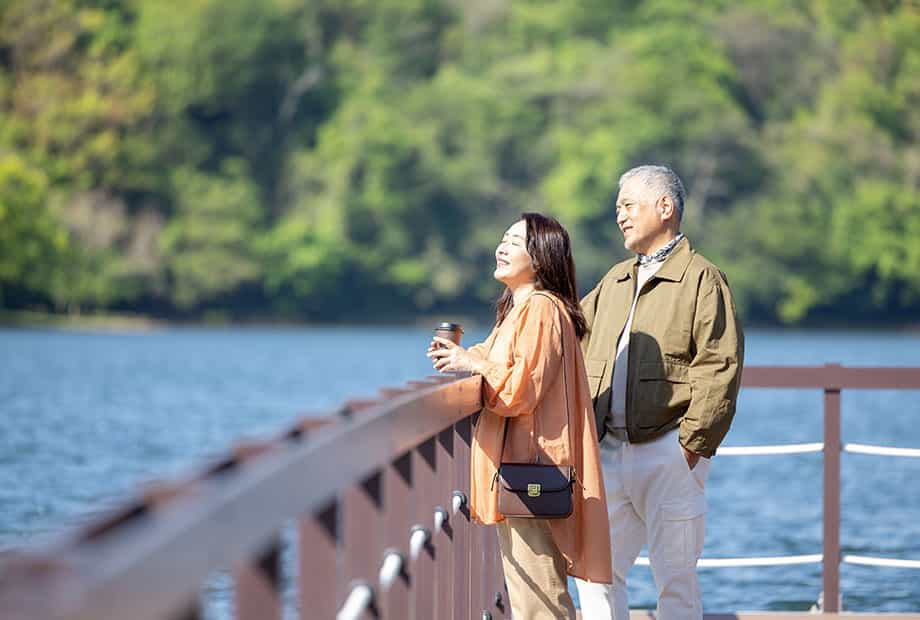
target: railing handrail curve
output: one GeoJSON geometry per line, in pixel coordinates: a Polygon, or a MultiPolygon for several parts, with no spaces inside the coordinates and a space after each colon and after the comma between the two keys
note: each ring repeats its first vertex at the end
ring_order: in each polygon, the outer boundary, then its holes
{"type": "Polygon", "coordinates": [[[226,568],[258,554],[286,520],[320,510],[349,485],[434,434],[481,409],[481,376],[446,376],[364,409],[360,415],[345,416],[309,435],[310,441],[280,444],[229,475],[219,471],[196,482],[194,491],[147,511],[132,509],[135,514],[113,519],[117,526],[82,540],[75,538],[61,548],[42,549],[35,553],[18,555],[0,565],[0,607],[8,618],[66,618],[70,620],[98,620],[102,618],[127,618],[149,620],[168,617],[188,604],[191,595],[213,570],[226,568]]]}

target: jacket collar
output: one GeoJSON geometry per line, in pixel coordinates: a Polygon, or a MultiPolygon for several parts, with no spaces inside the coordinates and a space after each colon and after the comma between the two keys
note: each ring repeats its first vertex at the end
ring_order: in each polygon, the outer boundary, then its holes
{"type": "MultiPolygon", "coordinates": [[[[681,281],[692,259],[694,253],[686,236],[675,247],[659,268],[654,277],[660,279],[672,281],[681,281]]],[[[638,259],[622,262],[614,275],[615,281],[621,282],[632,278],[638,263],[638,259]]]]}
{"type": "Polygon", "coordinates": [[[681,281],[692,259],[694,253],[686,236],[675,247],[656,273],[655,277],[666,280],[675,281],[681,281]]]}

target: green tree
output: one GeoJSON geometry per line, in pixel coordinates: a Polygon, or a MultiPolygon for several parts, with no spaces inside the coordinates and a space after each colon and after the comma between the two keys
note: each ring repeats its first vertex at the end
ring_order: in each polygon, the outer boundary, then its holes
{"type": "Polygon", "coordinates": [[[0,159],[0,304],[6,299],[5,291],[13,289],[21,293],[24,289],[56,296],[60,287],[59,274],[67,259],[70,247],[67,233],[47,210],[48,180],[42,172],[30,167],[20,158],[14,155],[2,155],[0,159]]]}
{"type": "Polygon", "coordinates": [[[689,191],[684,227],[696,246],[726,270],[748,319],[796,323],[836,320],[910,320],[918,305],[917,187],[920,176],[920,18],[913,3],[871,0],[707,0],[586,0],[493,2],[441,0],[199,0],[158,2],[97,0],[10,0],[0,5],[0,159],[3,163],[0,274],[4,307],[51,306],[61,310],[146,310],[192,317],[214,312],[324,320],[346,318],[353,309],[372,308],[378,318],[455,309],[483,312],[500,287],[491,279],[492,253],[500,232],[522,211],[537,210],[557,215],[573,235],[581,284],[586,287],[625,254],[610,206],[618,176],[630,166],[652,161],[670,164],[681,174],[689,191]]]}
{"type": "Polygon", "coordinates": [[[261,216],[256,188],[248,177],[246,166],[242,160],[226,160],[219,174],[211,175],[184,168],[175,171],[173,181],[175,185],[176,211],[163,232],[162,242],[171,299],[180,310],[187,310],[204,307],[238,291],[243,285],[257,283],[261,273],[255,248],[261,216]]]}

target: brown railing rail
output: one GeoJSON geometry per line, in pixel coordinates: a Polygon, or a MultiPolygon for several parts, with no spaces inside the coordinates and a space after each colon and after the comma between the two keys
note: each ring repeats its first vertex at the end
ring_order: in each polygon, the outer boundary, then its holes
{"type": "MultiPolygon", "coordinates": [[[[272,439],[243,443],[197,474],[181,480],[148,485],[138,498],[41,548],[12,555],[0,562],[0,618],[7,620],[67,619],[191,620],[203,617],[200,589],[219,570],[229,570],[232,578],[228,605],[240,620],[280,618],[293,608],[303,618],[467,619],[510,618],[493,529],[471,525],[464,501],[468,496],[470,440],[474,418],[481,406],[481,380],[477,377],[435,377],[382,393],[374,400],[352,401],[327,418],[304,418],[272,439]]],[[[824,613],[838,612],[840,548],[840,391],[850,389],[920,389],[920,368],[846,368],[830,365],[815,367],[748,367],[742,385],[751,388],[808,388],[824,390],[824,613]]],[[[772,614],[707,614],[707,620],[776,617],[772,614]]],[[[862,618],[920,618],[919,614],[866,614],[862,618]]],[[[651,617],[645,612],[634,612],[633,618],[651,617]]],[[[804,614],[784,614],[783,618],[808,617],[804,614]]]]}
{"type": "Polygon", "coordinates": [[[387,592],[373,595],[369,612],[354,617],[424,618],[481,617],[484,612],[500,618],[506,608],[495,539],[487,528],[471,527],[465,507],[452,514],[453,492],[468,493],[471,416],[481,408],[481,378],[441,378],[413,383],[401,390],[385,390],[377,400],[349,402],[321,427],[315,419],[305,419],[272,440],[243,444],[200,474],[178,483],[153,485],[136,500],[43,550],[7,559],[0,568],[0,616],[5,620],[192,619],[202,617],[199,588],[216,569],[230,569],[234,578],[233,603],[236,618],[266,620],[283,616],[281,532],[289,520],[297,522],[297,604],[303,618],[333,618],[356,584],[367,582],[376,590],[384,549],[405,560],[387,592]],[[423,539],[418,555],[412,558],[409,542],[413,527],[423,539]],[[438,532],[434,527],[434,511],[439,506],[450,516],[438,532]]]}

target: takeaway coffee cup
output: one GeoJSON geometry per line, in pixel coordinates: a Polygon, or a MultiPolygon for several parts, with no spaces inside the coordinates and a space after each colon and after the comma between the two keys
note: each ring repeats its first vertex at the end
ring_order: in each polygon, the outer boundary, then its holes
{"type": "Polygon", "coordinates": [[[462,328],[459,323],[442,322],[434,329],[434,335],[451,341],[459,345],[460,344],[463,332],[462,328]]]}

